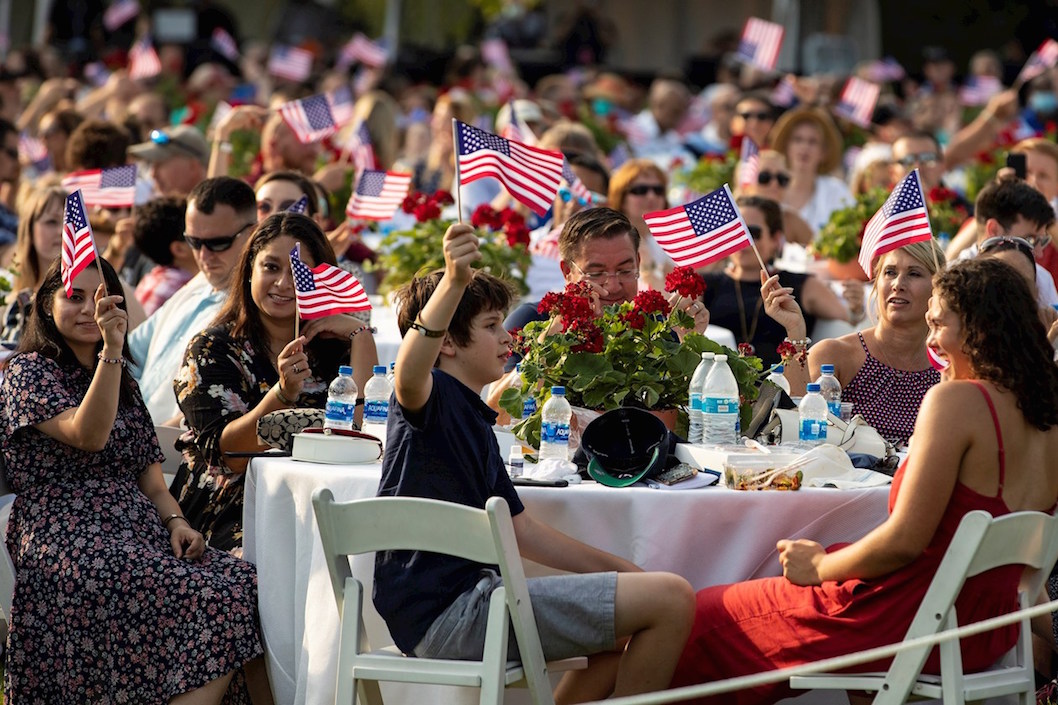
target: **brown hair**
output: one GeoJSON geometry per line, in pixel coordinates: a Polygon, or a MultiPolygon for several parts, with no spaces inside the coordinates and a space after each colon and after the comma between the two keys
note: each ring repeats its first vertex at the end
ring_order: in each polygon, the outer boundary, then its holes
{"type": "Polygon", "coordinates": [[[842,140],[839,132],[830,116],[820,108],[812,107],[802,107],[784,113],[777,121],[772,129],[771,147],[786,155],[789,141],[794,129],[802,124],[811,124],[819,128],[823,141],[823,157],[817,168],[817,174],[828,174],[834,171],[839,165],[842,153],[842,140]]]}
{"type": "Polygon", "coordinates": [[[737,205],[741,208],[751,207],[760,210],[764,217],[765,222],[772,236],[775,237],[775,233],[783,231],[783,218],[781,206],[775,201],[771,199],[759,196],[739,196],[736,200],[737,205]]]}
{"type": "MultiPolygon", "coordinates": [[[[663,187],[667,190],[668,180],[665,172],[652,161],[648,159],[632,159],[621,165],[611,176],[607,202],[610,207],[624,213],[624,203],[628,190],[636,179],[645,174],[649,174],[658,178],[663,187]]],[[[666,196],[666,206],[668,205],[666,196]]]]}
{"type": "Polygon", "coordinates": [[[610,207],[597,207],[577,212],[566,221],[559,236],[559,250],[563,261],[570,263],[580,254],[585,244],[593,240],[602,239],[608,240],[622,237],[626,235],[630,237],[634,250],[638,253],[640,244],[640,234],[624,214],[610,207]]]}
{"type": "MultiPolygon", "coordinates": [[[[474,317],[483,312],[496,311],[506,312],[516,297],[515,288],[508,282],[481,271],[475,271],[462,296],[448,327],[448,334],[456,346],[465,347],[471,343],[471,325],[474,317]]],[[[436,289],[444,274],[444,270],[436,270],[423,276],[414,278],[395,292],[394,297],[398,312],[398,325],[403,338],[436,289]]]]}
{"type": "Polygon", "coordinates": [[[978,258],[957,263],[934,278],[934,296],[940,296],[948,308],[958,316],[962,324],[964,337],[963,348],[977,377],[1012,391],[1027,422],[1043,432],[1058,424],[1058,368],[1053,361],[1053,350],[1037,311],[1038,304],[1026,281],[1013,267],[993,258],[978,258]]]}
{"type": "Polygon", "coordinates": [[[295,184],[307,199],[306,215],[313,216],[320,211],[321,194],[315,183],[301,172],[290,170],[280,170],[267,173],[259,178],[254,185],[254,192],[264,185],[273,181],[285,181],[295,184]]]}
{"type": "Polygon", "coordinates": [[[103,120],[86,120],[79,125],[70,136],[66,146],[66,157],[67,167],[71,170],[100,169],[125,165],[127,161],[126,152],[131,143],[131,136],[126,129],[114,123],[103,120]]]}
{"type": "Polygon", "coordinates": [[[15,290],[34,289],[45,274],[38,261],[38,255],[33,240],[33,230],[37,221],[48,206],[57,201],[59,206],[61,219],[67,193],[65,188],[56,185],[30,192],[29,196],[25,199],[20,210],[14,261],[18,273],[15,280],[15,290]]]}

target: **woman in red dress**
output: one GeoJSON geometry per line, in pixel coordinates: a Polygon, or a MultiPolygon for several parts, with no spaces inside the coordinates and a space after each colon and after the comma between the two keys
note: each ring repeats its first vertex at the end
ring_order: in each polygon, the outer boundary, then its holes
{"type": "MultiPolygon", "coordinates": [[[[813,541],[784,540],[777,543],[784,576],[704,589],[698,593],[695,624],[673,680],[673,688],[796,665],[901,641],[964,513],[981,508],[994,515],[1023,510],[1052,511],[1058,498],[1058,371],[1032,296],[1024,280],[1009,265],[989,259],[959,263],[937,277],[926,318],[930,329],[927,345],[950,363],[943,382],[930,390],[922,403],[909,456],[893,479],[888,520],[861,540],[829,551],[813,541]]],[[[999,568],[967,580],[956,604],[961,625],[1015,610],[1021,566],[999,568]]],[[[1016,624],[962,640],[962,657],[967,671],[985,669],[1016,641],[1016,624]]],[[[742,704],[774,702],[793,693],[784,683],[727,694],[710,701],[742,704]]],[[[859,671],[885,670],[888,659],[855,667],[859,671]]],[[[933,653],[924,671],[938,673],[937,652],[933,653]]]]}

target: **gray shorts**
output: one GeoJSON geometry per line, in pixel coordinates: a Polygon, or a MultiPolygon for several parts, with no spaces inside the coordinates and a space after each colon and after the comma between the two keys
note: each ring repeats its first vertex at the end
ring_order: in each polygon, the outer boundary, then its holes
{"type": "MultiPolygon", "coordinates": [[[[616,649],[615,616],[616,572],[551,576],[527,579],[527,585],[545,660],[556,660],[616,649]]],[[[462,594],[436,619],[414,651],[417,657],[474,660],[482,659],[490,595],[503,582],[496,572],[485,569],[475,587],[462,594]]],[[[519,654],[513,628],[509,637],[508,660],[518,660],[519,654]]]]}

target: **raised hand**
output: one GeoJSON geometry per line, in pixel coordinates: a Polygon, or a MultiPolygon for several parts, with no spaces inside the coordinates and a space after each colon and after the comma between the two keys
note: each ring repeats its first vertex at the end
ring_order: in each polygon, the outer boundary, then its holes
{"type": "Polygon", "coordinates": [[[780,285],[778,274],[769,277],[766,272],[761,271],[761,286],[760,290],[764,308],[767,315],[784,327],[790,339],[801,339],[807,335],[806,326],[802,310],[794,297],[792,288],[780,285]]]}
{"type": "Polygon", "coordinates": [[[312,374],[304,348],[307,338],[303,335],[288,343],[278,355],[276,366],[280,377],[279,382],[280,390],[287,399],[295,400],[300,396],[304,383],[312,374]]]}
{"type": "Polygon", "coordinates": [[[121,357],[128,326],[128,315],[126,311],[120,308],[118,304],[123,301],[123,296],[117,294],[107,295],[105,287],[102,283],[97,287],[94,297],[95,305],[95,319],[103,338],[104,346],[103,350],[105,357],[121,357]]]}
{"type": "Polygon", "coordinates": [[[470,225],[455,223],[449,227],[444,236],[443,243],[443,249],[445,261],[445,277],[458,284],[465,285],[470,282],[473,272],[471,264],[480,259],[479,243],[477,234],[470,225]]]}

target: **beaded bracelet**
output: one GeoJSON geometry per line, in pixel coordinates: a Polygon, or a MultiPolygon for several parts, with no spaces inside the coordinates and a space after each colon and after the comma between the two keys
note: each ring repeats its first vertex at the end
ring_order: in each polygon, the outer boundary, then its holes
{"type": "Polygon", "coordinates": [[[351,341],[359,334],[366,331],[370,331],[372,335],[376,335],[378,331],[376,327],[372,327],[367,325],[365,325],[350,333],[348,337],[351,341]]]}
{"type": "Polygon", "coordinates": [[[126,367],[126,360],[123,358],[111,358],[105,357],[101,351],[97,354],[97,358],[102,362],[108,364],[112,364],[116,365],[120,364],[122,367],[126,367]]]}
{"type": "Polygon", "coordinates": [[[802,339],[791,339],[788,337],[784,338],[784,342],[790,343],[790,344],[800,348],[805,348],[809,346],[812,342],[811,337],[806,337],[802,339]]]}

